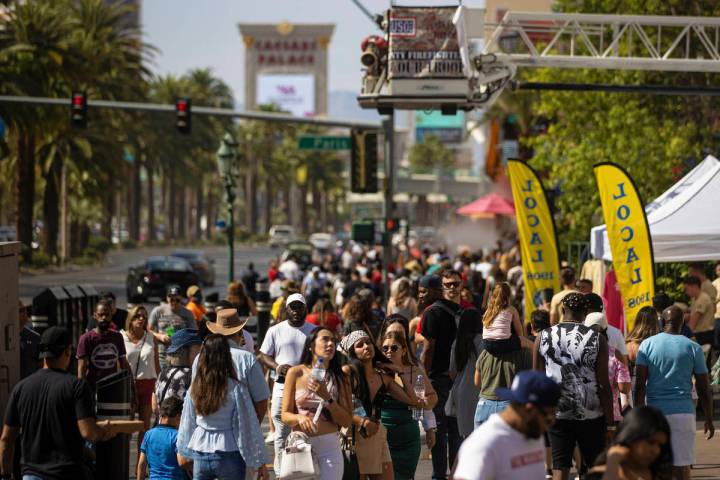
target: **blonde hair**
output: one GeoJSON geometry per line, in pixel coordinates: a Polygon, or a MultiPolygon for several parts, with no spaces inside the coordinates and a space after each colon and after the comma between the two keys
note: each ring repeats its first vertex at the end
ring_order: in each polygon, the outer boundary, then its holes
{"type": "Polygon", "coordinates": [[[146,316],[143,329],[147,331],[148,321],[148,313],[146,308],[142,305],[137,305],[131,308],[126,318],[125,327],[125,331],[128,332],[131,330],[132,323],[135,318],[140,310],[145,310],[146,316]]]}
{"type": "Polygon", "coordinates": [[[507,282],[500,282],[495,285],[485,313],[482,320],[484,327],[489,327],[498,313],[510,305],[511,290],[507,282]]]}
{"type": "Polygon", "coordinates": [[[402,307],[407,300],[411,294],[410,281],[406,278],[402,278],[398,281],[397,290],[395,294],[395,298],[396,306],[402,307]]]}

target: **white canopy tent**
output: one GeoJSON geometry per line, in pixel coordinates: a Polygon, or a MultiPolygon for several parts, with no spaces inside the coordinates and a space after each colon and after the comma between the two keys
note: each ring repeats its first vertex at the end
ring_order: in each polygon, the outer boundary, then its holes
{"type": "MultiPolygon", "coordinates": [[[[655,262],[682,262],[712,260],[720,260],[720,216],[713,210],[720,201],[720,162],[714,156],[708,156],[689,173],[646,207],[646,211],[652,239],[655,262]]],[[[591,229],[591,253],[592,257],[612,261],[612,255],[605,225],[601,225],[591,229]]]]}

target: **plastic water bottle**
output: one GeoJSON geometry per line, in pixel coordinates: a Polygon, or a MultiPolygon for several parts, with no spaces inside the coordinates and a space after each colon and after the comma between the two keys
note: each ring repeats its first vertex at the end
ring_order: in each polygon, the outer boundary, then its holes
{"type": "MultiPolygon", "coordinates": [[[[325,381],[325,377],[326,371],[323,358],[318,358],[316,362],[311,371],[310,377],[319,383],[323,383],[325,381]]],[[[312,396],[314,398],[319,398],[317,395],[313,393],[312,396]]]]}
{"type": "MultiPolygon", "coordinates": [[[[415,395],[420,399],[425,399],[425,383],[422,375],[417,375],[413,388],[415,395]]],[[[423,417],[423,408],[413,408],[413,420],[421,420],[423,417]]]]}

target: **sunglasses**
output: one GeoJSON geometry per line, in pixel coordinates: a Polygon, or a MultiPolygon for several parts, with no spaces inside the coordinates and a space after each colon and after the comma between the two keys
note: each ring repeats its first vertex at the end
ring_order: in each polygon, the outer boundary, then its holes
{"type": "Polygon", "coordinates": [[[136,317],[134,318],[138,319],[147,320],[147,315],[143,314],[138,314],[134,316],[136,317]]]}
{"type": "Polygon", "coordinates": [[[387,353],[389,351],[394,353],[398,351],[400,347],[396,344],[391,344],[393,345],[386,345],[382,346],[382,348],[383,352],[387,353]]]}
{"type": "Polygon", "coordinates": [[[459,287],[461,284],[461,282],[459,281],[453,281],[455,282],[451,282],[443,283],[443,288],[447,289],[451,289],[459,287]]]}

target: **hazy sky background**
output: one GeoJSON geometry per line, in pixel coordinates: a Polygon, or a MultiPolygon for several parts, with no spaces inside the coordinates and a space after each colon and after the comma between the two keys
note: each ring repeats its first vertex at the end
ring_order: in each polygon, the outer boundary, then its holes
{"type": "MultiPolygon", "coordinates": [[[[361,75],[360,54],[360,43],[365,36],[379,32],[372,22],[349,0],[144,0],[142,7],[142,20],[146,41],[159,48],[152,71],[161,74],[173,73],[180,75],[192,68],[209,67],[234,90],[236,102],[243,103],[244,87],[244,47],[237,27],[237,23],[278,23],[284,20],[294,23],[332,23],[336,25],[329,49],[329,90],[359,91],[361,75]]],[[[361,0],[362,4],[373,13],[380,13],[389,7],[389,0],[361,0]]],[[[453,5],[454,1],[435,1],[402,2],[401,4],[424,5],[453,5]]],[[[464,4],[470,6],[484,5],[484,0],[465,0],[464,4]]]]}

